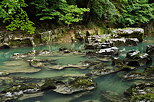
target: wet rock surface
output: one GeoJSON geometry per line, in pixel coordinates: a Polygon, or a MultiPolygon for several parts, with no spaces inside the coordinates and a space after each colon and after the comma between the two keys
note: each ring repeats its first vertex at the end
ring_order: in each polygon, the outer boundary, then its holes
{"type": "Polygon", "coordinates": [[[43,91],[44,90],[48,89],[47,90],[51,89],[56,92],[58,93],[65,94],[71,94],[77,92],[83,91],[92,90],[96,88],[96,84],[93,79],[92,79],[88,77],[70,77],[72,78],[66,81],[62,80],[56,80],[48,79],[46,80],[44,85],[42,87],[43,91]]]}
{"type": "Polygon", "coordinates": [[[131,51],[127,53],[126,57],[126,61],[127,65],[134,66],[138,66],[151,65],[152,63],[152,58],[146,53],[141,53],[138,51],[131,51]]]}
{"type": "Polygon", "coordinates": [[[23,54],[19,53],[14,53],[12,56],[12,58],[17,59],[19,59],[33,56],[37,56],[41,55],[39,56],[44,55],[51,55],[52,53],[52,51],[46,50],[39,51],[33,50],[31,51],[30,51],[26,53],[23,54]]]}
{"type": "Polygon", "coordinates": [[[152,56],[154,56],[154,45],[148,45],[146,49],[146,53],[147,53],[152,56]]]}
{"type": "Polygon", "coordinates": [[[141,43],[143,41],[144,29],[140,28],[125,28],[123,29],[116,29],[112,31],[115,37],[119,38],[123,37],[128,38],[138,38],[138,39],[141,43]]]}
{"type": "Polygon", "coordinates": [[[39,90],[39,85],[38,85],[34,83],[18,83],[20,84],[15,84],[11,87],[7,88],[2,91],[1,91],[0,95],[1,99],[0,100],[1,102],[5,102],[18,99],[20,97],[24,94],[35,93],[39,91],[40,89],[39,90]]]}
{"type": "Polygon", "coordinates": [[[149,80],[153,80],[154,78],[154,66],[149,66],[151,67],[146,67],[143,72],[131,72],[125,75],[123,78],[128,80],[139,79],[149,80]]]}
{"type": "Polygon", "coordinates": [[[140,83],[133,85],[128,89],[126,90],[124,94],[130,97],[130,101],[135,102],[153,102],[154,100],[153,95],[154,97],[154,83],[152,82],[143,82],[145,83],[140,83]]]}
{"type": "Polygon", "coordinates": [[[10,49],[10,46],[6,43],[4,43],[0,45],[0,49],[10,49]]]}
{"type": "Polygon", "coordinates": [[[95,53],[98,54],[99,54],[103,56],[110,56],[111,55],[112,56],[120,54],[119,53],[119,49],[116,47],[113,47],[109,48],[101,49],[97,52],[95,53]]]}
{"type": "Polygon", "coordinates": [[[140,41],[136,38],[115,38],[113,39],[112,39],[105,41],[113,45],[114,46],[137,46],[137,45],[139,42],[140,41]]]}

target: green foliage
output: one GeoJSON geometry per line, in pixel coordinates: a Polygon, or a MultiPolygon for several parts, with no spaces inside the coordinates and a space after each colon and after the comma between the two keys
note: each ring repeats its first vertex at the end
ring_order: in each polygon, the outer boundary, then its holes
{"type": "Polygon", "coordinates": [[[121,17],[120,18],[120,23],[121,23],[125,26],[137,25],[140,24],[149,22],[149,21],[154,19],[154,3],[152,4],[148,4],[148,0],[128,0],[128,3],[125,7],[123,11],[124,11],[121,17]]]}
{"type": "Polygon", "coordinates": [[[89,11],[89,9],[83,8],[78,8],[77,5],[69,5],[66,0],[55,0],[57,1],[49,0],[35,0],[32,4],[36,6],[37,14],[38,17],[39,15],[41,21],[42,20],[52,20],[52,19],[64,22],[66,24],[70,24],[74,22],[80,22],[78,21],[82,20],[82,16],[84,12],[89,11]]]}
{"type": "Polygon", "coordinates": [[[33,27],[34,23],[33,22],[29,20],[27,13],[22,8],[27,6],[27,4],[23,2],[25,1],[23,0],[3,0],[0,4],[0,18],[3,19],[3,23],[6,23],[7,24],[6,28],[11,31],[15,30],[19,28],[21,30],[25,30],[31,34],[35,32],[35,27],[33,27]]]}
{"type": "Polygon", "coordinates": [[[91,2],[92,6],[92,12],[98,16],[94,16],[100,19],[106,19],[112,21],[113,21],[115,16],[118,15],[117,9],[116,8],[114,4],[109,0],[91,0],[92,4],[91,2]]]}

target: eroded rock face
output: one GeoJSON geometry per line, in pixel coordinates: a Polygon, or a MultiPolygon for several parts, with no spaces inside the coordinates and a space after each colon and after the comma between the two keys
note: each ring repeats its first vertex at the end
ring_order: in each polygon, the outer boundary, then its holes
{"type": "Polygon", "coordinates": [[[154,93],[154,84],[152,81],[151,83],[147,82],[142,82],[144,83],[140,83],[133,85],[123,93],[128,96],[129,96],[131,102],[153,102],[154,98],[153,99],[154,93]]]}
{"type": "Polygon", "coordinates": [[[49,80],[51,79],[46,80],[44,86],[43,84],[42,89],[46,89],[48,90],[50,89],[58,93],[65,94],[71,94],[77,92],[91,90],[93,90],[96,86],[95,81],[94,83],[93,79],[86,77],[75,77],[73,78],[72,76],[72,78],[66,81],[58,80],[51,80],[53,79],[49,80]]]}
{"type": "Polygon", "coordinates": [[[102,68],[104,69],[95,69],[90,72],[92,75],[101,76],[111,74],[119,71],[117,70],[112,69],[108,69],[102,68]]]}
{"type": "Polygon", "coordinates": [[[112,47],[110,48],[101,49],[97,52],[95,53],[100,54],[103,56],[107,56],[110,55],[108,56],[112,55],[110,56],[114,55],[112,56],[120,54],[119,53],[119,49],[116,47],[112,47]]]}
{"type": "Polygon", "coordinates": [[[8,76],[10,74],[5,72],[0,72],[0,77],[8,76]]]}
{"type": "Polygon", "coordinates": [[[32,34],[26,34],[26,32],[17,30],[15,31],[7,31],[2,29],[0,32],[0,42],[4,44],[7,44],[7,46],[4,46],[3,44],[2,48],[12,48],[23,47],[32,46],[41,45],[42,43],[42,39],[40,34],[36,34],[30,35],[32,34]]]}
{"type": "Polygon", "coordinates": [[[12,57],[12,58],[19,59],[33,56],[36,56],[41,55],[39,56],[44,55],[51,55],[52,53],[52,51],[46,50],[39,51],[33,50],[31,51],[30,51],[26,53],[22,54],[18,53],[14,53],[12,57]]]}
{"type": "Polygon", "coordinates": [[[140,41],[136,38],[116,38],[112,39],[106,41],[110,43],[114,45],[112,46],[136,46],[139,42],[140,41]]]}
{"type": "Polygon", "coordinates": [[[40,89],[38,85],[34,83],[24,83],[20,84],[16,84],[11,87],[4,90],[0,93],[1,101],[3,102],[17,99],[18,98],[24,94],[25,93],[35,93],[39,91],[40,89]]]}
{"type": "Polygon", "coordinates": [[[97,43],[93,43],[85,44],[85,49],[90,49],[94,50],[97,49],[101,49],[113,47],[112,43],[103,43],[99,42],[97,43]]]}
{"type": "Polygon", "coordinates": [[[147,52],[149,55],[154,56],[154,45],[148,45],[146,50],[146,54],[147,52]]]}
{"type": "Polygon", "coordinates": [[[123,37],[128,38],[138,38],[138,39],[141,43],[143,40],[144,33],[144,29],[140,28],[126,28],[122,29],[116,29],[112,31],[115,37],[119,38],[123,37]]]}
{"type": "Polygon", "coordinates": [[[132,66],[138,66],[151,65],[152,63],[152,58],[146,53],[140,53],[140,51],[131,51],[127,53],[125,61],[126,61],[127,65],[132,66]]]}
{"type": "Polygon", "coordinates": [[[127,80],[140,79],[149,80],[153,80],[154,78],[154,66],[152,66],[145,68],[146,69],[142,72],[131,72],[125,75],[123,78],[127,80]]]}
{"type": "Polygon", "coordinates": [[[4,44],[0,45],[0,49],[10,49],[10,46],[6,43],[2,43],[4,44]]]}

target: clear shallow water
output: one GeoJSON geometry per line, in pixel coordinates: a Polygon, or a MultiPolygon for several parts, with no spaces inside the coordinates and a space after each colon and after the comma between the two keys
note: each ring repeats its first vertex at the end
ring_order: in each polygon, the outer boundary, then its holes
{"type": "MultiPolygon", "coordinates": [[[[134,81],[125,81],[121,79],[121,76],[125,75],[123,73],[125,72],[121,72],[115,74],[99,77],[95,79],[97,83],[97,88],[94,90],[82,96],[80,95],[82,94],[78,93],[71,95],[63,95],[53,92],[50,91],[42,93],[41,94],[40,96],[35,97],[23,100],[22,99],[19,101],[17,102],[88,102],[88,100],[94,100],[94,102],[109,102],[103,96],[103,92],[108,91],[110,91],[119,94],[119,96],[123,96],[123,92],[132,85],[134,81]]],[[[58,51],[58,50],[61,46],[69,48],[78,50],[82,50],[83,49],[83,45],[79,44],[65,44],[63,45],[54,45],[42,46],[31,48],[22,48],[7,50],[1,50],[0,53],[0,71],[5,70],[5,68],[11,68],[9,65],[8,61],[10,61],[10,56],[12,56],[14,52],[15,53],[25,53],[32,50],[47,50],[58,51]]],[[[16,76],[26,77],[35,78],[40,78],[53,77],[62,76],[68,74],[83,74],[87,72],[87,70],[83,70],[77,69],[72,68],[66,69],[59,71],[46,68],[43,68],[40,72],[25,74],[27,73],[23,73],[13,74],[16,76]]],[[[47,58],[56,59],[56,63],[61,64],[59,65],[74,64],[78,63],[81,61],[92,60],[96,60],[80,55],[73,55],[68,56],[48,56],[44,57],[47,58]]],[[[144,42],[139,44],[138,46],[127,46],[120,47],[120,51],[121,51],[120,57],[124,57],[126,56],[126,52],[128,52],[131,50],[140,50],[141,52],[145,52],[146,48],[146,45],[153,44],[154,44],[154,38],[150,37],[152,38],[146,38],[144,42]]],[[[21,64],[24,65],[26,66],[24,67],[29,67],[25,64],[21,64]]],[[[18,67],[21,68],[23,68],[19,65],[18,67]]]]}

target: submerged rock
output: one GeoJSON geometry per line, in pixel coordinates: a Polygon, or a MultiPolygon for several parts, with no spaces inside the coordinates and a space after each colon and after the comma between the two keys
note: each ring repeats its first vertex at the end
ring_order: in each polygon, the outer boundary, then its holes
{"type": "Polygon", "coordinates": [[[12,56],[12,58],[19,59],[33,56],[38,56],[47,55],[51,55],[52,53],[52,51],[46,50],[36,51],[38,50],[34,50],[30,51],[26,53],[22,54],[18,53],[14,53],[12,56]]]}
{"type": "Polygon", "coordinates": [[[154,56],[154,45],[148,45],[146,49],[146,54],[147,52],[150,56],[154,56]]]}
{"type": "Polygon", "coordinates": [[[15,60],[13,61],[8,61],[4,62],[2,66],[1,65],[1,69],[4,70],[0,72],[7,73],[32,73],[41,71],[41,69],[29,67],[29,65],[26,61],[22,60],[15,60]]]}
{"type": "Polygon", "coordinates": [[[123,29],[116,29],[112,31],[114,35],[114,37],[121,38],[121,37],[130,38],[138,38],[138,39],[141,43],[143,40],[144,33],[144,29],[140,28],[125,28],[123,29]]]}
{"type": "Polygon", "coordinates": [[[125,95],[129,97],[131,102],[153,102],[154,100],[154,96],[153,98],[154,94],[154,83],[152,82],[145,82],[141,83],[138,83],[134,85],[133,85],[128,89],[124,92],[125,95]]]}
{"type": "Polygon", "coordinates": [[[40,67],[46,67],[54,65],[57,65],[55,61],[57,60],[47,59],[32,59],[30,60],[26,60],[28,61],[30,66],[33,67],[37,67],[35,68],[40,67]]]}

